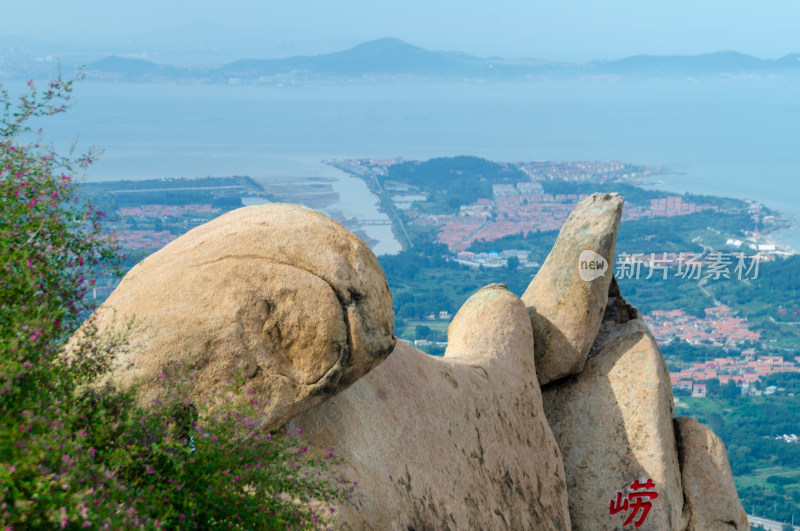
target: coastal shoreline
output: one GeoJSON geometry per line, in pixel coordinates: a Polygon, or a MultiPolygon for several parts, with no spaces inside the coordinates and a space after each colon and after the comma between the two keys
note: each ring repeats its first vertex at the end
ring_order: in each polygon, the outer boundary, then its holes
{"type": "Polygon", "coordinates": [[[761,198],[755,200],[751,194],[733,193],[722,195],[716,192],[711,192],[701,187],[692,189],[684,183],[670,182],[669,176],[684,178],[692,175],[691,171],[681,171],[666,169],[657,175],[667,179],[648,179],[642,182],[640,186],[644,189],[649,190],[702,196],[725,197],[749,202],[766,210],[775,216],[775,224],[755,236],[763,243],[769,245],[775,245],[790,255],[800,254],[800,208],[797,212],[774,206],[775,201],[761,198]]]}
{"type": "MultiPolygon", "coordinates": [[[[730,197],[716,194],[699,193],[690,191],[679,192],[660,185],[666,184],[660,177],[685,176],[690,173],[686,171],[677,171],[667,167],[655,166],[643,166],[647,169],[643,174],[632,176],[624,180],[615,180],[610,182],[622,182],[641,189],[691,197],[708,197],[716,199],[727,199],[747,202],[751,207],[747,211],[763,212],[767,214],[764,218],[769,218],[769,224],[760,231],[747,233],[742,237],[751,239],[754,245],[761,246],[774,247],[776,253],[783,256],[798,255],[796,248],[782,237],[778,233],[797,230],[794,220],[775,208],[769,207],[762,202],[747,198],[730,197]]],[[[392,230],[396,240],[403,242],[407,235],[404,227],[397,227],[403,222],[392,203],[392,212],[388,212],[384,201],[391,201],[387,194],[378,189],[377,179],[370,172],[374,169],[364,162],[373,159],[334,159],[321,162],[366,183],[372,196],[379,201],[379,210],[392,219],[392,230]]],[[[415,162],[409,159],[398,158],[396,159],[375,159],[382,164],[390,164],[400,162],[415,162]]],[[[528,163],[514,163],[519,166],[528,163]]],[[[382,167],[380,171],[385,171],[382,167]]]]}

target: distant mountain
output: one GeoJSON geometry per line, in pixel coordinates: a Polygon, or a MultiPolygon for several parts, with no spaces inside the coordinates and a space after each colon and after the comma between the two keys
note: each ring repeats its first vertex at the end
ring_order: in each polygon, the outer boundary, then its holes
{"type": "Polygon", "coordinates": [[[274,78],[298,80],[323,80],[331,77],[352,79],[356,78],[397,76],[430,79],[464,79],[499,80],[575,78],[605,76],[632,78],[691,78],[746,74],[761,75],[800,75],[800,54],[791,54],[777,60],[765,60],[735,52],[722,52],[690,56],[634,56],[612,61],[595,61],[585,64],[554,63],[536,60],[510,60],[499,58],[482,58],[458,52],[430,51],[393,38],[386,38],[363,43],[349,49],[328,54],[295,56],[281,59],[249,59],[236,61],[222,66],[190,69],[162,65],[144,60],[109,57],[88,65],[87,72],[101,78],[146,79],[189,79],[221,82],[254,80],[268,81],[274,78]]]}
{"type": "Polygon", "coordinates": [[[105,73],[114,73],[129,76],[174,76],[182,74],[184,71],[179,68],[167,65],[161,65],[150,61],[133,58],[127,58],[115,56],[109,56],[93,63],[86,67],[87,72],[91,72],[95,71],[105,73]]]}
{"type": "Polygon", "coordinates": [[[786,67],[800,67],[800,54],[796,53],[792,53],[782,57],[776,61],[776,64],[786,67]]]}
{"type": "Polygon", "coordinates": [[[602,72],[639,77],[709,76],[730,73],[740,73],[762,71],[775,67],[775,61],[764,60],[751,56],[729,51],[689,56],[653,56],[639,55],[608,62],[592,62],[587,65],[590,69],[602,72]]]}
{"type": "Polygon", "coordinates": [[[294,70],[304,70],[318,74],[333,75],[398,74],[445,77],[461,76],[478,77],[489,73],[491,61],[459,53],[430,51],[393,38],[386,38],[360,44],[348,50],[316,56],[302,56],[273,60],[247,60],[234,62],[221,68],[221,72],[237,76],[258,74],[263,75],[272,75],[290,72],[294,70]]]}

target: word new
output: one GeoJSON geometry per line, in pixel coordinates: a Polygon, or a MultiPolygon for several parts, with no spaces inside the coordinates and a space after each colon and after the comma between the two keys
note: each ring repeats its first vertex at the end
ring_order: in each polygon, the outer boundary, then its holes
{"type": "Polygon", "coordinates": [[[652,505],[649,500],[653,500],[657,498],[658,494],[651,490],[643,490],[646,489],[654,489],[655,485],[651,479],[647,479],[643,484],[637,479],[629,486],[627,496],[623,496],[623,491],[616,491],[616,498],[611,500],[609,506],[609,515],[614,515],[623,511],[631,511],[624,523],[623,528],[632,522],[639,511],[641,510],[641,517],[633,524],[637,528],[642,525],[650,511],[652,505]]]}
{"type": "Polygon", "coordinates": [[[589,282],[597,278],[605,276],[605,273],[609,267],[607,260],[602,256],[591,250],[583,250],[579,257],[579,275],[582,280],[589,282]]]}

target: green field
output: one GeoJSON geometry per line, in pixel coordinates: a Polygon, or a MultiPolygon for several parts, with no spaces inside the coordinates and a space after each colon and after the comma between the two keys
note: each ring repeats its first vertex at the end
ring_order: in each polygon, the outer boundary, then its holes
{"type": "Polygon", "coordinates": [[[800,433],[800,396],[756,396],[726,400],[719,397],[703,398],[676,397],[675,416],[693,416],[713,429],[725,444],[734,474],[734,481],[743,504],[748,513],[781,521],[794,519],[800,522],[800,443],[791,443],[775,440],[775,436],[785,433],[800,433]]]}

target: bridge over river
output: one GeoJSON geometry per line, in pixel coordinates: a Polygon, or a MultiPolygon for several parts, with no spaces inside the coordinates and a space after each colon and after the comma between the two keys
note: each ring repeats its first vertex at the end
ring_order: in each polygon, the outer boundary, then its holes
{"type": "Polygon", "coordinates": [[[348,219],[345,223],[353,225],[392,225],[392,222],[388,219],[348,219]]]}

